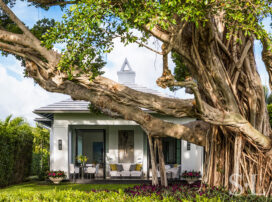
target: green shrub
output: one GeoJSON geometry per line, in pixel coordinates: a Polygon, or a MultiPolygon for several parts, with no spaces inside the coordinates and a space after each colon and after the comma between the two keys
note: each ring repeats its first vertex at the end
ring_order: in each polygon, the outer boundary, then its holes
{"type": "Polygon", "coordinates": [[[33,137],[34,135],[33,144],[32,164],[31,169],[31,175],[35,175],[39,177],[40,180],[45,180],[47,171],[49,171],[49,144],[50,146],[49,139],[49,131],[37,125],[33,130],[33,137]]]}
{"type": "Polygon", "coordinates": [[[22,118],[18,117],[12,120],[10,115],[4,122],[0,121],[0,182],[0,187],[6,186],[11,184],[20,183],[29,175],[30,171],[32,155],[32,146],[33,140],[32,129],[22,118]]]}
{"type": "Polygon", "coordinates": [[[268,104],[267,107],[268,112],[269,116],[270,124],[272,127],[272,104],[268,104]]]}
{"type": "MultiPolygon", "coordinates": [[[[55,191],[41,193],[18,190],[19,191],[13,193],[7,192],[0,193],[0,201],[71,201],[75,202],[84,201],[107,201],[130,202],[136,201],[151,202],[162,201],[169,202],[173,202],[177,200],[170,196],[161,198],[155,194],[148,196],[135,196],[133,197],[126,194],[121,190],[117,192],[108,192],[104,191],[98,192],[86,192],[75,190],[65,190],[61,191],[53,190],[55,191]]],[[[196,199],[196,201],[220,201],[220,199],[218,198],[209,199],[205,197],[199,196],[196,199]]]]}

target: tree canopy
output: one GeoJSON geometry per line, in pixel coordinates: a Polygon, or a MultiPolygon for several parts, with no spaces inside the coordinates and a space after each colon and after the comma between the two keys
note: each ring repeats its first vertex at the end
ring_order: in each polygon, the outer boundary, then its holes
{"type": "Polygon", "coordinates": [[[104,53],[108,53],[114,48],[113,39],[120,38],[125,45],[129,43],[137,43],[141,46],[147,46],[146,42],[153,35],[148,31],[157,27],[166,32],[171,32],[170,37],[174,41],[175,35],[182,31],[182,27],[186,24],[178,25],[182,22],[193,23],[197,26],[209,26],[209,20],[215,15],[224,15],[224,19],[221,23],[225,24],[227,32],[225,36],[227,40],[234,36],[238,42],[243,43],[237,34],[238,30],[242,30],[245,36],[253,36],[260,40],[265,39],[271,41],[271,37],[264,28],[261,22],[263,18],[271,16],[271,1],[238,1],[234,0],[228,1],[198,1],[194,0],[186,1],[177,0],[161,1],[121,1],[89,0],[85,1],[83,0],[68,8],[62,22],[58,22],[49,32],[44,35],[44,45],[49,48],[55,43],[65,43],[66,45],[60,65],[64,70],[71,71],[71,64],[75,64],[76,61],[85,61],[79,64],[83,72],[90,71],[97,75],[95,65],[98,61],[94,60],[99,56],[103,57],[104,53]],[[88,69],[93,65],[94,69],[88,69]],[[135,30],[140,31],[135,34],[135,30]]]}

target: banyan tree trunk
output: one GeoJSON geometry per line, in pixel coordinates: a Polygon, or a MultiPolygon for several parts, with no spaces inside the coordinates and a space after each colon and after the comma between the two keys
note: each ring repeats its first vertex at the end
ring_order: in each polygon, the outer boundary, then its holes
{"type": "Polygon", "coordinates": [[[158,185],[159,183],[157,172],[157,166],[156,162],[157,156],[158,153],[159,165],[160,175],[161,185],[167,188],[168,184],[165,167],[164,157],[163,152],[162,139],[160,138],[154,138],[154,139],[149,135],[148,134],[149,147],[151,160],[152,172],[152,185],[158,185]]]}
{"type": "Polygon", "coordinates": [[[156,164],[155,152],[156,148],[155,145],[153,145],[152,137],[150,135],[146,135],[148,136],[149,146],[151,160],[152,172],[152,185],[158,185],[157,167],[156,164]]]}
{"type": "Polygon", "coordinates": [[[168,185],[168,183],[166,173],[165,166],[164,157],[163,150],[162,139],[160,138],[156,138],[157,146],[158,150],[159,164],[160,173],[161,183],[162,186],[167,187],[168,185]]]}
{"type": "MultiPolygon", "coordinates": [[[[263,88],[260,77],[257,71],[253,50],[254,40],[252,37],[245,37],[243,33],[238,31],[234,35],[227,39],[226,36],[226,29],[219,34],[213,30],[216,25],[212,28],[207,26],[197,29],[191,25],[187,25],[188,29],[184,30],[183,40],[193,41],[188,44],[188,57],[193,58],[194,65],[184,58],[184,61],[191,71],[192,77],[196,80],[201,97],[201,99],[213,107],[223,112],[234,112],[241,115],[244,118],[257,130],[266,136],[271,137],[269,119],[265,101],[263,88]],[[237,38],[241,38],[241,42],[238,42],[237,38]]],[[[213,120],[211,130],[207,132],[205,150],[206,154],[203,181],[212,186],[222,186],[236,193],[242,193],[249,192],[259,194],[272,195],[272,167],[271,156],[267,155],[267,151],[256,144],[238,130],[233,129],[230,125],[219,124],[219,122],[223,122],[224,116],[221,120],[213,120]]]]}

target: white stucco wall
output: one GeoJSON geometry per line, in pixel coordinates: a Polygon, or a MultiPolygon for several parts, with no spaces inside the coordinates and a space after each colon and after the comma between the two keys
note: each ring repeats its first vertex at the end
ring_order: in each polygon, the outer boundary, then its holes
{"type": "Polygon", "coordinates": [[[68,173],[68,143],[69,145],[68,136],[68,125],[58,125],[54,124],[53,129],[53,133],[50,133],[54,136],[51,138],[50,138],[52,142],[51,143],[50,145],[54,147],[51,149],[50,162],[50,169],[53,170],[62,170],[67,173],[68,173]],[[58,145],[58,140],[62,140],[62,150],[59,150],[58,145]]]}
{"type": "Polygon", "coordinates": [[[203,147],[195,145],[196,144],[191,144],[190,149],[191,150],[187,150],[187,141],[183,140],[182,139],[182,144],[181,148],[182,158],[181,160],[182,164],[182,172],[186,171],[184,170],[191,171],[191,170],[200,171],[202,174],[203,164],[203,147]]]}
{"type": "MultiPolygon", "coordinates": [[[[50,139],[50,169],[55,170],[64,170],[68,175],[69,169],[69,165],[71,161],[71,131],[69,134],[69,127],[84,129],[102,129],[106,130],[106,163],[118,163],[118,130],[134,130],[134,162],[137,163],[143,162],[143,170],[146,177],[147,175],[147,167],[148,161],[147,154],[146,141],[144,141],[145,136],[143,131],[139,125],[132,121],[113,119],[107,116],[99,115],[71,113],[70,114],[62,113],[54,115],[54,121],[51,132],[50,139]],[[58,150],[58,140],[62,139],[62,150],[58,150]]],[[[182,141],[181,148],[181,158],[182,170],[198,170],[202,171],[203,151],[202,147],[191,144],[191,151],[186,151],[186,141],[182,141]]],[[[156,115],[158,117],[170,122],[179,123],[186,123],[195,119],[185,118],[179,119],[171,117],[156,115]]],[[[106,171],[109,171],[109,166],[106,166],[106,171]]]]}
{"type": "MultiPolygon", "coordinates": [[[[134,162],[132,163],[142,163],[143,165],[144,170],[143,170],[146,174],[147,166],[147,161],[144,161],[144,143],[143,139],[144,135],[143,130],[138,126],[127,126],[121,125],[117,127],[115,126],[109,126],[109,133],[108,152],[106,155],[106,160],[107,164],[114,163],[119,163],[118,160],[118,131],[121,130],[133,130],[134,132],[134,162]]],[[[109,171],[109,166],[106,166],[107,170],[105,171],[109,171]]]]}

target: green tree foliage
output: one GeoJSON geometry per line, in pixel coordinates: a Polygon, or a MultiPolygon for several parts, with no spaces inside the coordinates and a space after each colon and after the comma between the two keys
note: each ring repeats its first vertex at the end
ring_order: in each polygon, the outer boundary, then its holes
{"type": "Polygon", "coordinates": [[[269,90],[267,86],[263,86],[264,92],[265,100],[267,104],[272,104],[272,93],[269,93],[269,90]]]}
{"type": "Polygon", "coordinates": [[[269,117],[271,127],[272,125],[272,104],[268,104],[267,106],[269,117]]]}
{"type": "MultiPolygon", "coordinates": [[[[125,44],[136,42],[143,43],[147,41],[150,37],[145,28],[151,30],[154,26],[158,26],[165,30],[172,30],[172,25],[176,25],[181,21],[185,20],[189,23],[194,23],[197,28],[200,24],[204,27],[209,20],[211,13],[217,13],[221,10],[225,17],[225,21],[228,33],[227,38],[234,34],[238,29],[244,31],[245,35],[255,35],[258,39],[269,38],[268,34],[260,23],[261,19],[268,16],[272,13],[271,2],[263,0],[251,3],[245,0],[239,1],[232,0],[222,1],[207,0],[203,1],[190,0],[185,2],[178,0],[157,1],[153,0],[143,1],[131,1],[127,4],[120,1],[94,0],[81,0],[76,4],[71,6],[67,9],[62,22],[58,23],[50,30],[49,34],[44,34],[44,45],[51,48],[53,43],[65,43],[67,48],[63,51],[63,55],[60,68],[65,71],[74,71],[71,64],[79,64],[82,72],[90,71],[97,75],[92,64],[97,57],[101,57],[113,49],[113,39],[118,38],[125,44]],[[141,32],[135,35],[134,29],[141,32]]],[[[237,42],[241,42],[238,37],[237,42]]]]}
{"type": "MultiPolygon", "coordinates": [[[[71,80],[74,74],[82,74],[86,73],[91,74],[92,78],[103,73],[101,69],[105,64],[103,59],[105,54],[111,52],[114,45],[113,40],[118,37],[125,45],[137,41],[141,44],[147,42],[151,35],[146,30],[158,26],[167,31],[171,29],[180,22],[185,20],[189,23],[194,23],[197,27],[200,25],[205,26],[211,15],[220,12],[224,13],[227,30],[227,38],[233,36],[237,30],[243,31],[247,35],[254,35],[257,39],[269,38],[268,34],[263,27],[261,20],[272,14],[271,1],[264,0],[251,2],[246,0],[237,1],[235,0],[219,1],[209,0],[202,1],[190,0],[186,1],[176,0],[156,1],[158,0],[138,1],[130,1],[126,3],[122,1],[94,0],[79,0],[75,4],[65,8],[65,14],[62,22],[56,23],[52,20],[45,19],[38,21],[34,27],[30,29],[39,40],[43,36],[43,44],[50,49],[55,43],[63,43],[67,46],[62,51],[62,59],[59,65],[59,69],[68,73],[71,80]],[[135,30],[140,31],[135,34],[135,30]]],[[[0,26],[9,31],[16,33],[22,32],[18,28],[4,13],[0,11],[0,26]]],[[[63,9],[65,5],[65,0],[57,1],[29,1],[29,4],[47,10],[51,4],[59,4],[63,9]]],[[[6,0],[5,2],[11,7],[17,2],[14,0],[6,0]]],[[[238,37],[236,42],[241,42],[238,37]]]]}
{"type": "MultiPolygon", "coordinates": [[[[67,45],[66,49],[61,50],[70,54],[63,55],[63,59],[60,65],[70,76],[69,78],[72,79],[72,72],[76,71],[79,73],[92,73],[93,77],[103,74],[105,72],[101,70],[105,64],[102,56],[89,54],[91,53],[89,50],[91,46],[86,42],[85,45],[79,47],[81,48],[76,49],[72,46],[67,45]],[[77,67],[82,67],[81,69],[77,67]],[[70,61],[68,62],[64,61],[70,61]]],[[[42,36],[48,36],[48,31],[56,25],[55,19],[50,19],[44,18],[44,19],[37,21],[33,27],[29,28],[33,35],[43,42],[42,36]]],[[[22,34],[22,32],[14,22],[10,20],[8,16],[0,10],[0,27],[8,31],[15,33],[22,34]]],[[[32,2],[28,5],[33,5],[47,10],[49,7],[45,5],[38,3],[32,2]]],[[[24,61],[23,58],[17,55],[13,55],[22,63],[22,66],[26,66],[24,61]]],[[[8,6],[13,7],[17,1],[11,0],[7,0],[8,6]]],[[[47,44],[50,44],[47,48],[52,48],[55,41],[48,39],[47,44]]],[[[2,55],[6,56],[11,53],[1,51],[2,55]]],[[[83,37],[82,35],[82,41],[85,41],[83,37]]],[[[68,32],[71,30],[65,30],[68,32]]],[[[63,1],[57,1],[60,2],[65,2],[63,1]]]]}
{"type": "Polygon", "coordinates": [[[24,118],[19,117],[12,119],[10,115],[5,121],[0,121],[0,182],[0,187],[21,182],[29,175],[30,171],[32,154],[32,149],[33,139],[32,128],[22,119],[24,118]]]}
{"type": "Polygon", "coordinates": [[[269,90],[267,86],[263,86],[264,93],[266,104],[269,96],[269,90]]]}
{"type": "Polygon", "coordinates": [[[268,98],[267,99],[267,104],[272,104],[272,94],[269,94],[268,98]]]}
{"type": "MultiPolygon", "coordinates": [[[[187,78],[191,76],[191,72],[190,74],[189,70],[183,62],[181,56],[178,54],[174,52],[172,52],[171,56],[173,61],[175,65],[174,72],[174,76],[177,81],[185,81],[186,79],[187,78]]],[[[177,87],[172,87],[171,90],[174,91],[180,89],[177,87]]]]}

